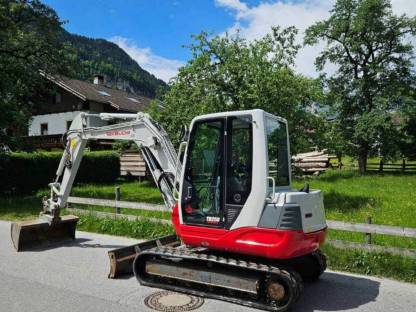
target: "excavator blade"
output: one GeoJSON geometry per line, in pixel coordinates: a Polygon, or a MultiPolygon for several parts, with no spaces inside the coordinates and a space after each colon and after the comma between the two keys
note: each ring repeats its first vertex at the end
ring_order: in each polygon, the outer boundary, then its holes
{"type": "Polygon", "coordinates": [[[75,239],[75,232],[77,223],[79,219],[77,216],[69,215],[61,216],[61,219],[50,224],[46,221],[41,219],[11,223],[11,238],[16,251],[28,250],[40,245],[45,245],[53,243],[58,243],[70,239],[75,239]]]}
{"type": "Polygon", "coordinates": [[[180,245],[180,242],[175,234],[166,236],[136,244],[112,250],[108,252],[109,257],[110,261],[110,271],[107,278],[117,278],[123,275],[133,275],[133,262],[139,252],[156,247],[167,246],[174,247],[180,245]]]}

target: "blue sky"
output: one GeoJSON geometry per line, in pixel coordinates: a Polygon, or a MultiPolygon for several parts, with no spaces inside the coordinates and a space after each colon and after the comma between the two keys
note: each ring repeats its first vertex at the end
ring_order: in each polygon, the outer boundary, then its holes
{"type": "MultiPolygon", "coordinates": [[[[42,0],[56,10],[61,19],[69,21],[64,27],[70,32],[93,38],[103,38],[115,42],[144,68],[159,77],[167,81],[176,74],[177,68],[185,63],[189,56],[188,50],[182,46],[191,43],[191,34],[197,34],[203,30],[216,34],[220,34],[226,31],[232,33],[239,29],[242,35],[250,40],[264,36],[275,24],[285,27],[293,25],[298,27],[302,33],[307,26],[328,16],[333,0],[180,0],[42,0]]],[[[309,76],[316,76],[313,61],[321,47],[307,47],[299,53],[296,66],[299,72],[309,76]]],[[[392,0],[394,10],[398,13],[406,13],[410,15],[416,15],[416,0],[392,0]]],[[[301,41],[301,34],[298,40],[301,41]]]]}

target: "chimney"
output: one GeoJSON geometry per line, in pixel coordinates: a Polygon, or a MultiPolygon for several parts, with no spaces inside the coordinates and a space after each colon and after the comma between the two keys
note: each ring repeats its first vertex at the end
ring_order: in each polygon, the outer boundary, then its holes
{"type": "Polygon", "coordinates": [[[93,76],[95,77],[94,78],[93,83],[97,85],[104,85],[104,75],[98,74],[97,74],[93,76]]]}

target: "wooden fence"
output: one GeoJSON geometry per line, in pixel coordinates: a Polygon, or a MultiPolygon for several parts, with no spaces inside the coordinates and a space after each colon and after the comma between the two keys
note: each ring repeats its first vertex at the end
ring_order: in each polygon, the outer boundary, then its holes
{"type": "Polygon", "coordinates": [[[381,160],[377,163],[372,162],[368,163],[367,164],[367,171],[389,172],[409,172],[416,173],[416,163],[409,163],[404,159],[403,158],[402,163],[386,163],[382,160],[381,160]]]}
{"type": "MultiPolygon", "coordinates": [[[[352,223],[340,221],[327,220],[328,229],[362,233],[366,236],[366,243],[362,243],[339,240],[327,240],[328,244],[337,248],[348,249],[354,249],[377,252],[385,252],[409,257],[416,258],[416,249],[411,249],[376,245],[372,243],[372,235],[377,234],[412,238],[416,239],[416,228],[411,228],[383,225],[371,224],[371,218],[367,218],[367,223],[352,223]]],[[[136,220],[146,219],[156,223],[171,224],[171,220],[163,219],[120,214],[120,208],[136,209],[154,211],[168,211],[164,205],[116,200],[75,197],[69,197],[68,203],[77,204],[112,207],[115,208],[115,213],[95,211],[83,209],[71,208],[67,208],[69,212],[84,215],[93,215],[99,218],[113,218],[118,219],[123,218],[131,221],[136,220]]],[[[118,194],[117,198],[120,198],[118,194]]]]}

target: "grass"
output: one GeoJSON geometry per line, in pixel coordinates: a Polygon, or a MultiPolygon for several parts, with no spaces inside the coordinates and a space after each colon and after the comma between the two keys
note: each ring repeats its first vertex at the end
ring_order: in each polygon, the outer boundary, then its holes
{"type": "MultiPolygon", "coordinates": [[[[363,223],[370,215],[374,224],[410,227],[416,228],[416,194],[414,190],[416,186],[416,175],[406,174],[375,174],[369,173],[361,177],[356,171],[344,169],[340,170],[330,170],[319,176],[295,180],[293,184],[295,188],[301,188],[305,183],[309,183],[311,188],[323,190],[324,196],[324,202],[327,219],[363,223]]],[[[372,235],[373,243],[377,245],[416,249],[416,239],[383,235],[372,235]]],[[[365,234],[332,230],[328,234],[328,239],[336,239],[357,242],[365,242],[365,234]]]]}
{"type": "Polygon", "coordinates": [[[328,258],[328,266],[330,269],[350,272],[367,275],[372,275],[400,280],[412,283],[416,283],[416,259],[384,253],[367,252],[359,250],[347,250],[335,248],[324,244],[323,249],[328,258]]]}
{"type": "Polygon", "coordinates": [[[119,219],[115,220],[110,218],[102,219],[92,216],[80,216],[80,219],[78,223],[77,229],[83,231],[128,237],[140,239],[150,239],[175,233],[171,225],[159,224],[154,223],[147,220],[128,221],[127,219],[119,219]]]}
{"type": "MultiPolygon", "coordinates": [[[[369,174],[361,176],[353,170],[329,170],[321,176],[295,180],[293,188],[301,188],[304,183],[309,183],[312,188],[321,189],[324,193],[325,208],[328,219],[356,222],[364,222],[368,215],[372,217],[373,223],[399,226],[416,227],[416,175],[392,174],[369,174]]],[[[383,276],[414,283],[416,283],[416,259],[403,257],[395,255],[354,250],[344,250],[326,245],[322,248],[329,257],[329,268],[336,270],[348,271],[363,274],[383,276]]],[[[148,239],[173,233],[173,229],[171,225],[157,224],[144,220],[132,222],[126,220],[102,219],[92,216],[80,216],[78,230],[136,238],[148,239]]],[[[0,198],[0,219],[7,220],[23,220],[36,218],[41,208],[41,202],[40,198],[48,192],[44,190],[37,193],[37,197],[33,196],[26,197],[0,198]]],[[[163,201],[157,189],[148,182],[121,182],[121,199],[126,201],[147,202],[161,204],[163,201]]],[[[80,185],[73,189],[72,196],[114,199],[114,185],[80,185]]],[[[382,235],[373,235],[373,242],[378,245],[416,249],[416,239],[405,238],[382,235]]],[[[331,230],[328,235],[328,239],[337,239],[358,242],[365,242],[365,234],[331,230]]],[[[121,213],[125,214],[157,218],[170,219],[170,212],[156,212],[144,210],[128,209],[121,209],[121,213]]],[[[107,212],[114,212],[115,208],[77,205],[77,208],[88,209],[107,212]]]]}
{"type": "MultiPolygon", "coordinates": [[[[163,204],[163,199],[158,189],[149,182],[145,181],[141,182],[134,181],[136,182],[122,182],[115,184],[105,185],[83,184],[73,187],[71,194],[72,196],[96,198],[113,199],[115,198],[115,186],[120,186],[121,194],[121,200],[139,202],[144,202],[158,204],[163,204]]],[[[36,196],[40,198],[49,194],[49,190],[45,189],[37,192],[36,196]]]]}
{"type": "MultiPolygon", "coordinates": [[[[171,215],[170,211],[166,210],[167,211],[153,211],[138,209],[131,209],[121,208],[120,211],[121,214],[146,217],[153,218],[170,219],[171,215]]],[[[76,205],[74,204],[70,206],[72,207],[82,209],[90,210],[94,211],[98,211],[114,213],[115,212],[115,208],[111,207],[100,206],[86,205],[76,205]]]]}
{"type": "Polygon", "coordinates": [[[8,221],[16,221],[29,220],[37,217],[41,211],[42,205],[41,200],[33,196],[25,196],[27,197],[22,197],[0,198],[0,219],[8,221]]]}
{"type": "Polygon", "coordinates": [[[338,170],[334,169],[326,172],[321,176],[309,178],[294,181],[294,187],[298,188],[302,187],[304,183],[309,183],[311,188],[323,190],[324,195],[324,199],[326,214],[328,219],[339,220],[353,222],[364,222],[368,216],[371,216],[374,224],[378,224],[409,227],[416,227],[416,175],[398,174],[367,174],[361,177],[356,171],[348,170],[338,170]]]}
{"type": "MultiPolygon", "coordinates": [[[[416,239],[407,237],[398,237],[386,235],[372,234],[372,244],[383,246],[397,247],[402,248],[416,249],[416,239]]],[[[365,234],[352,232],[333,230],[329,230],[327,238],[329,239],[338,240],[342,240],[361,243],[366,243],[365,234]]]]}

